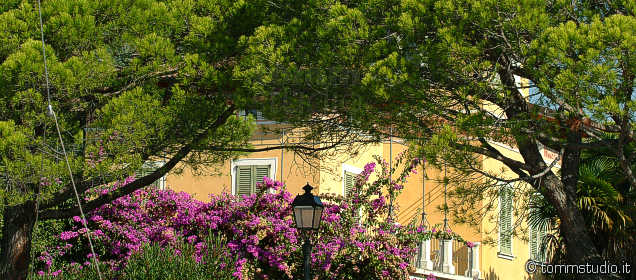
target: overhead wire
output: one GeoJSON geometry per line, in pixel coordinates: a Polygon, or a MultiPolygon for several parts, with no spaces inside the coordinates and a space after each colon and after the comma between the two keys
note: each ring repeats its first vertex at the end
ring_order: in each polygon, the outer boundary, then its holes
{"type": "Polygon", "coordinates": [[[63,140],[56,113],[53,109],[51,102],[49,77],[46,56],[46,50],[43,29],[43,24],[41,6],[41,1],[38,0],[38,9],[40,26],[43,58],[45,74],[47,97],[47,105],[48,113],[54,120],[57,133],[64,156],[71,183],[77,202],[81,217],[81,221],[86,231],[92,255],[94,265],[98,274],[100,280],[103,279],[99,266],[97,256],[95,252],[91,236],[91,232],[88,227],[86,218],[82,207],[81,202],[74,180],[68,157],[63,140]]]}
{"type": "MultiPolygon", "coordinates": [[[[33,232],[36,232],[39,218],[39,201],[41,190],[40,191],[41,186],[41,182],[37,184],[36,192],[35,205],[35,217],[33,227],[33,232]]],[[[46,143],[46,131],[47,127],[46,125],[46,121],[44,121],[43,135],[43,139],[42,142],[44,146],[46,143]]],[[[40,172],[44,172],[44,149],[42,149],[42,154],[40,172]]],[[[35,260],[34,259],[34,252],[35,251],[31,250],[30,257],[31,261],[35,260]]],[[[32,275],[34,266],[30,264],[31,273],[32,275]]]]}

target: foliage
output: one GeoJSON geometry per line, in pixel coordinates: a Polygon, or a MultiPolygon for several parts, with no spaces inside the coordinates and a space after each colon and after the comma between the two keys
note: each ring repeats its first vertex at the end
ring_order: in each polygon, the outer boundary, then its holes
{"type": "MultiPolygon", "coordinates": [[[[208,235],[203,242],[195,245],[183,240],[179,240],[172,246],[167,247],[161,246],[157,243],[147,243],[138,251],[131,255],[125,267],[121,270],[111,270],[106,263],[100,263],[102,273],[108,279],[227,279],[234,279],[232,268],[226,264],[234,262],[227,249],[226,244],[222,238],[212,235],[208,235]]],[[[94,265],[90,263],[75,263],[63,270],[59,270],[59,273],[54,272],[49,275],[42,273],[32,275],[31,279],[98,279],[97,271],[94,265]]]]}
{"type": "MultiPolygon", "coordinates": [[[[216,3],[227,8],[220,12],[215,5],[204,5],[195,1],[114,1],[86,1],[43,2],[42,10],[51,84],[51,101],[58,118],[70,158],[73,173],[81,176],[80,184],[87,182],[112,182],[133,173],[147,158],[162,153],[173,154],[184,143],[200,142],[194,150],[203,150],[205,146],[244,146],[251,128],[245,121],[234,118],[209,130],[209,125],[227,108],[226,101],[231,99],[238,107],[246,97],[218,95],[212,90],[206,94],[202,88],[215,88],[227,90],[231,86],[219,77],[231,74],[231,66],[205,67],[231,51],[241,33],[249,34],[252,25],[259,24],[265,11],[261,9],[241,9],[242,4],[216,3]],[[213,26],[208,25],[213,17],[244,21],[243,29],[226,30],[222,21],[213,26]],[[211,54],[202,33],[226,39],[211,54]],[[96,166],[88,165],[89,153],[96,154],[103,146],[103,160],[96,166]],[[194,141],[202,129],[207,133],[202,141],[194,141]]],[[[50,181],[57,179],[61,182],[38,189],[44,203],[61,190],[68,189],[70,181],[63,162],[49,154],[60,150],[52,119],[46,115],[47,91],[44,87],[44,70],[36,7],[30,1],[15,1],[0,13],[0,27],[3,34],[0,50],[0,120],[3,137],[0,146],[3,150],[0,171],[10,181],[2,190],[2,197],[11,205],[34,198],[40,178],[45,177],[50,181]]],[[[230,154],[219,151],[189,163],[195,166],[203,162],[218,162],[227,158],[230,154]]]]}
{"type": "MultiPolygon", "coordinates": [[[[636,210],[634,203],[635,195],[634,191],[630,189],[626,179],[615,159],[615,155],[605,149],[601,149],[583,154],[579,174],[579,179],[577,191],[579,198],[578,206],[585,216],[585,221],[592,233],[595,245],[604,258],[612,260],[617,263],[623,262],[624,258],[634,257],[633,251],[635,231],[633,218],[636,210]]],[[[555,229],[553,233],[547,236],[541,247],[548,257],[549,262],[557,264],[565,263],[564,254],[568,251],[558,227],[560,222],[554,208],[541,196],[535,196],[530,206],[530,213],[527,222],[532,226],[549,230],[555,229]]],[[[633,147],[629,146],[628,154],[634,153],[633,147]]],[[[632,169],[636,170],[633,165],[632,169]]]]}
{"type": "Polygon", "coordinates": [[[227,244],[220,238],[209,235],[203,242],[196,245],[180,242],[177,246],[173,247],[163,248],[157,244],[148,245],[139,252],[134,254],[129,260],[122,273],[126,279],[223,279],[234,279],[232,267],[227,264],[234,263],[236,258],[231,256],[226,248],[227,244]]]}
{"type": "MultiPolygon", "coordinates": [[[[74,198],[71,175],[81,196],[94,186],[111,184],[136,172],[147,161],[164,161],[164,167],[106,196],[96,195],[86,202],[85,210],[91,210],[150,184],[168,172],[178,172],[187,167],[196,172],[208,171],[216,165],[253,148],[248,142],[254,127],[251,118],[236,118],[237,111],[269,100],[243,88],[237,67],[244,53],[243,39],[251,36],[259,27],[287,22],[303,10],[304,1],[267,1],[119,0],[96,1],[80,0],[42,1],[40,22],[39,2],[24,0],[11,0],[0,3],[0,131],[0,198],[4,206],[16,206],[16,211],[27,207],[29,201],[37,200],[40,220],[67,218],[79,215],[78,205],[66,203],[74,198]],[[66,168],[62,148],[56,129],[57,122],[69,159],[71,173],[66,168]],[[45,51],[49,79],[45,81],[43,47],[45,51]],[[55,112],[56,120],[51,117],[49,107],[55,112]],[[39,22],[44,25],[41,35],[39,22]]],[[[7,258],[0,261],[0,275],[14,271],[22,275],[27,269],[28,259],[14,259],[14,264],[7,258]]],[[[3,236],[4,245],[14,245],[10,241],[29,237],[29,229],[24,237],[3,236]]],[[[314,152],[313,147],[295,146],[305,155],[314,152]]],[[[27,257],[31,252],[1,252],[3,258],[9,253],[27,257]]],[[[2,216],[6,220],[19,215],[5,211],[2,216]]],[[[29,219],[35,216],[35,209],[28,209],[29,219]]],[[[7,246],[16,250],[30,246],[7,246]]]]}
{"type": "Polygon", "coordinates": [[[242,76],[250,89],[284,102],[287,98],[305,96],[312,106],[294,107],[278,114],[284,120],[294,123],[304,123],[303,115],[317,115],[315,122],[338,123],[376,137],[399,136],[414,143],[433,165],[453,168],[461,204],[457,206],[462,219],[478,221],[493,208],[480,206],[496,199],[498,183],[513,181],[531,187],[545,196],[563,220],[572,221],[562,232],[572,248],[570,262],[590,257],[599,260],[583,218],[576,205],[579,200],[576,190],[580,153],[604,147],[616,154],[616,160],[632,188],[636,187],[636,176],[629,169],[632,160],[623,148],[635,142],[634,125],[636,105],[634,98],[636,63],[632,54],[636,52],[636,6],[633,1],[570,1],[388,0],[381,1],[310,2],[309,6],[326,5],[323,9],[292,22],[260,28],[246,41],[248,54],[241,63],[242,76]],[[558,171],[543,156],[545,148],[561,154],[561,165],[558,171]],[[492,159],[505,168],[494,168],[485,164],[484,158],[492,159]],[[515,147],[523,160],[508,153],[506,146],[515,147]],[[602,139],[606,132],[614,136],[612,140],[602,139]]]}
{"type": "MultiPolygon", "coordinates": [[[[270,279],[292,279],[302,271],[299,234],[293,226],[291,215],[292,195],[283,189],[281,183],[265,178],[257,194],[239,198],[228,194],[212,195],[210,202],[197,201],[187,194],[151,189],[139,190],[129,196],[122,197],[92,212],[87,220],[98,245],[100,262],[110,264],[111,269],[129,271],[131,259],[149,243],[164,248],[174,248],[182,238],[195,246],[194,256],[198,262],[206,255],[199,249],[205,236],[214,235],[222,237],[227,244],[228,253],[238,259],[220,265],[230,267],[235,278],[250,279],[257,277],[266,277],[270,279]]],[[[321,279],[358,279],[363,276],[379,279],[408,279],[408,260],[414,255],[418,240],[433,238],[451,237],[464,241],[454,233],[445,232],[443,236],[436,232],[426,231],[413,225],[397,225],[387,217],[388,206],[384,195],[398,195],[401,188],[400,184],[418,163],[417,159],[394,180],[388,178],[388,167],[385,161],[377,180],[370,182],[369,177],[375,170],[375,163],[366,164],[364,171],[357,177],[352,196],[322,195],[325,205],[322,227],[312,238],[314,245],[312,260],[315,274],[321,279]]],[[[85,242],[87,234],[81,226],[81,218],[75,217],[71,228],[59,234],[58,245],[42,253],[38,266],[46,273],[69,269],[71,262],[83,263],[90,253],[85,242]]]]}
{"type": "MultiPolygon", "coordinates": [[[[30,274],[28,279],[37,279],[39,280],[52,279],[86,280],[99,279],[99,274],[96,269],[94,265],[90,263],[84,264],[74,263],[67,268],[63,270],[62,269],[46,274],[43,272],[34,273],[30,274]]],[[[116,277],[120,274],[116,271],[108,270],[109,266],[106,264],[100,264],[100,269],[101,275],[106,279],[119,279],[116,277]]]]}

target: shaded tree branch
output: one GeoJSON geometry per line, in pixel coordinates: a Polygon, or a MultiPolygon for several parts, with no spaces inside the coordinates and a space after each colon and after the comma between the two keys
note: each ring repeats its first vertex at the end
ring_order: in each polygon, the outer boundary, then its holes
{"type": "MultiPolygon", "coordinates": [[[[197,134],[194,138],[192,142],[184,146],[165,164],[150,174],[140,178],[106,195],[101,196],[98,198],[90,201],[84,205],[83,210],[87,212],[91,211],[118,198],[129,194],[139,189],[149,185],[163,176],[173,168],[192,151],[193,147],[205,138],[210,130],[215,130],[224,124],[234,111],[234,106],[231,106],[205,129],[197,134]]],[[[39,216],[43,219],[53,219],[68,218],[74,216],[79,215],[79,207],[75,207],[62,209],[53,209],[43,210],[39,216]]]]}

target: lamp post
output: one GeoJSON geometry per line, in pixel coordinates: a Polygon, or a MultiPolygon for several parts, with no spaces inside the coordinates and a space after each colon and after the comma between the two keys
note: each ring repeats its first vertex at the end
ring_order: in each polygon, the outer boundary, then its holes
{"type": "Polygon", "coordinates": [[[296,196],[292,203],[294,223],[297,229],[306,231],[304,235],[303,253],[304,255],[304,280],[311,280],[311,261],[310,257],[311,251],[311,244],[307,231],[319,229],[320,224],[324,207],[319,197],[310,194],[313,187],[307,183],[302,189],[306,191],[304,194],[296,196]]]}

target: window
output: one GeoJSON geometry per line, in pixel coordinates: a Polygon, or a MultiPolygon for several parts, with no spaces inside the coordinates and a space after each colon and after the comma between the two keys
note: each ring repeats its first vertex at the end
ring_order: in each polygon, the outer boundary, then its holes
{"type": "Polygon", "coordinates": [[[345,174],[343,179],[344,181],[344,196],[349,196],[351,193],[351,191],[355,183],[355,179],[356,175],[350,172],[345,171],[345,174]]]}
{"type": "MultiPolygon", "coordinates": [[[[351,195],[353,188],[355,184],[356,178],[362,171],[362,169],[349,165],[343,163],[343,195],[346,197],[351,195]]],[[[355,215],[354,213],[354,221],[360,225],[363,210],[361,207],[355,215]]]]}
{"type": "MultiPolygon", "coordinates": [[[[155,171],[162,166],[163,166],[164,162],[160,161],[151,161],[143,164],[141,168],[136,173],[135,171],[135,176],[136,178],[140,178],[148,175],[155,171]]],[[[165,188],[165,180],[166,182],[165,176],[163,176],[151,184],[150,186],[160,190],[164,190],[165,188]]]]}
{"type": "Polygon", "coordinates": [[[540,226],[534,225],[529,226],[529,235],[530,233],[529,241],[530,259],[541,262],[545,262],[546,258],[545,257],[545,242],[547,232],[545,228],[540,226]]]}
{"type": "Polygon", "coordinates": [[[241,166],[237,166],[236,187],[236,195],[240,196],[243,195],[250,195],[256,193],[256,184],[262,183],[265,176],[269,177],[270,169],[270,165],[245,165],[241,166]]]}
{"type": "Polygon", "coordinates": [[[253,109],[250,109],[246,110],[240,110],[239,112],[239,116],[244,118],[248,118],[246,117],[251,114],[256,121],[261,121],[266,120],[264,119],[262,111],[253,109]]]}
{"type": "Polygon", "coordinates": [[[263,182],[263,177],[268,177],[274,179],[276,161],[275,157],[270,159],[241,159],[232,161],[232,168],[231,172],[232,176],[232,193],[237,196],[254,194],[256,191],[256,185],[263,182]]]}
{"type": "Polygon", "coordinates": [[[343,165],[343,190],[342,192],[343,196],[349,196],[355,183],[355,180],[358,174],[362,173],[362,169],[350,165],[344,164],[343,165]]]}
{"type": "Polygon", "coordinates": [[[512,229],[513,207],[513,191],[511,187],[506,185],[501,187],[499,195],[499,254],[505,255],[512,256],[512,229]]]}

